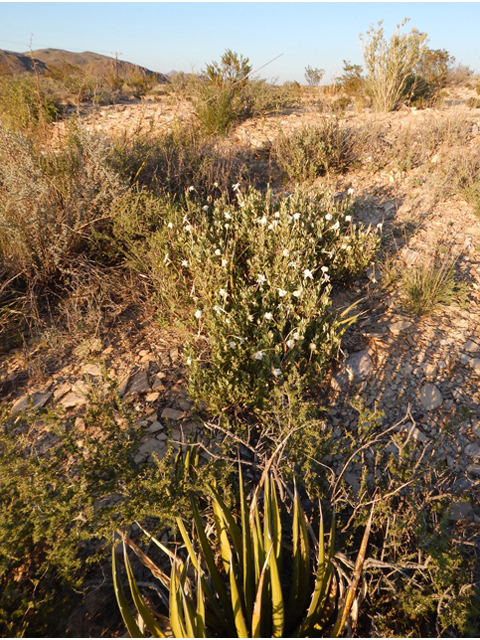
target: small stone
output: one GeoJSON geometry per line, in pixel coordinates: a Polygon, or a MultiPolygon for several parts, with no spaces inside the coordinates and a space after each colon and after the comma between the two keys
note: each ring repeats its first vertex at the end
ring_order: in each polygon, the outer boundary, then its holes
{"type": "Polygon", "coordinates": [[[480,476],[480,465],[469,465],[467,468],[467,472],[474,474],[472,475],[480,476]]]}
{"type": "Polygon", "coordinates": [[[173,420],[175,421],[180,419],[184,414],[184,412],[175,409],[170,407],[165,407],[162,412],[161,417],[169,420],[173,420]]]}
{"type": "Polygon", "coordinates": [[[435,375],[437,368],[438,367],[434,364],[427,364],[424,368],[424,374],[427,378],[432,377],[435,375]]]}
{"type": "Polygon", "coordinates": [[[158,457],[163,457],[166,448],[164,443],[152,437],[140,446],[138,451],[138,455],[140,455],[144,458],[150,456],[154,453],[156,453],[158,457]]]}
{"type": "Polygon", "coordinates": [[[146,393],[150,391],[150,386],[148,380],[147,372],[145,370],[141,370],[134,376],[131,382],[129,390],[127,395],[132,395],[142,393],[146,393]]]}
{"type": "Polygon", "coordinates": [[[391,442],[385,447],[385,451],[393,454],[395,458],[398,458],[399,450],[398,446],[395,443],[391,442]]]}
{"type": "Polygon", "coordinates": [[[84,395],[73,391],[71,391],[61,398],[59,404],[65,409],[73,408],[79,406],[86,404],[87,401],[84,395]]]}
{"type": "Polygon", "coordinates": [[[139,351],[138,354],[139,357],[143,357],[148,356],[148,357],[152,354],[147,350],[143,349],[139,351]]]}
{"type": "Polygon", "coordinates": [[[454,464],[454,460],[452,456],[448,455],[447,456],[447,464],[449,468],[453,468],[454,464]]]}
{"type": "Polygon", "coordinates": [[[480,420],[474,419],[472,422],[471,428],[472,434],[480,438],[480,420]]]}
{"type": "Polygon", "coordinates": [[[191,407],[193,406],[193,402],[189,400],[178,400],[177,403],[181,410],[182,409],[184,411],[190,411],[191,407]]]}
{"type": "Polygon", "coordinates": [[[469,338],[463,347],[464,350],[470,353],[475,353],[479,351],[480,349],[480,345],[478,344],[474,341],[470,339],[469,338]]]}
{"type": "Polygon", "coordinates": [[[78,379],[72,386],[72,391],[80,394],[87,395],[88,393],[88,386],[84,379],[78,379]]]}
{"type": "Polygon", "coordinates": [[[347,472],[344,477],[345,478],[345,482],[350,486],[351,486],[355,493],[359,488],[359,480],[358,476],[355,475],[347,472]]]}
{"type": "Polygon", "coordinates": [[[129,382],[130,378],[130,374],[126,376],[120,381],[118,390],[118,394],[120,398],[123,398],[126,392],[129,382]]]}
{"type": "Polygon", "coordinates": [[[474,358],[476,359],[471,359],[470,364],[471,368],[477,373],[480,374],[480,358],[474,358]]]}
{"type": "Polygon", "coordinates": [[[405,320],[401,320],[390,325],[389,328],[390,332],[395,335],[398,335],[407,329],[412,325],[412,322],[410,321],[405,320]]]}
{"type": "Polygon", "coordinates": [[[58,387],[54,390],[53,395],[55,401],[59,400],[59,399],[71,390],[72,385],[69,383],[65,382],[58,387]]]}
{"type": "Polygon", "coordinates": [[[464,519],[470,519],[473,515],[473,508],[469,502],[464,502],[460,501],[452,504],[450,516],[450,520],[458,521],[464,519]]]}
{"type": "Polygon", "coordinates": [[[147,394],[146,398],[145,398],[147,402],[153,402],[157,400],[160,394],[157,392],[153,392],[148,394],[147,394]]]}
{"type": "Polygon", "coordinates": [[[420,403],[422,404],[423,408],[429,411],[434,410],[441,406],[443,402],[443,397],[439,389],[433,384],[430,383],[423,386],[420,391],[420,403]]]}
{"type": "Polygon", "coordinates": [[[151,389],[152,387],[152,391],[154,391],[158,389],[163,389],[164,387],[163,381],[166,377],[166,374],[162,372],[158,372],[153,379],[151,389]]]}
{"type": "Polygon", "coordinates": [[[373,362],[367,350],[363,350],[352,354],[348,357],[345,363],[345,368],[353,379],[362,380],[367,378],[373,369],[373,362]]]}
{"type": "Polygon", "coordinates": [[[162,424],[157,420],[156,420],[148,427],[147,432],[150,433],[155,433],[163,429],[164,428],[162,424]]]}
{"type": "Polygon", "coordinates": [[[82,367],[81,372],[81,373],[92,376],[93,377],[100,377],[101,375],[101,368],[97,365],[91,364],[87,364],[82,367]]]}
{"type": "Polygon", "coordinates": [[[52,393],[35,393],[32,397],[24,396],[18,399],[14,404],[12,408],[12,413],[17,413],[25,409],[30,408],[34,410],[44,406],[52,396],[52,393]]]}
{"type": "Polygon", "coordinates": [[[480,452],[480,446],[476,443],[469,443],[465,448],[464,453],[468,456],[472,458],[476,458],[479,456],[480,452]]]}
{"type": "Polygon", "coordinates": [[[100,338],[95,338],[86,341],[81,344],[74,349],[72,353],[78,357],[83,357],[91,353],[96,353],[102,351],[102,342],[100,338]]]}

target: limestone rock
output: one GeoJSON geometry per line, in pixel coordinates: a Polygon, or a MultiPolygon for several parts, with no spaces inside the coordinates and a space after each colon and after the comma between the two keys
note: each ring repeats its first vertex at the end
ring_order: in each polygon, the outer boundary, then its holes
{"type": "Polygon", "coordinates": [[[86,404],[87,400],[84,395],[74,391],[71,391],[65,395],[60,399],[59,404],[65,409],[74,408],[86,404]]]}
{"type": "Polygon", "coordinates": [[[87,364],[82,367],[81,372],[84,374],[89,375],[93,377],[100,377],[101,375],[101,370],[100,366],[93,364],[87,364]]]}
{"type": "Polygon", "coordinates": [[[131,382],[129,390],[127,395],[132,395],[142,393],[146,393],[150,391],[150,386],[148,380],[147,373],[145,370],[141,370],[134,376],[131,382]]]}
{"type": "Polygon", "coordinates": [[[363,350],[352,354],[348,357],[345,363],[345,368],[349,374],[353,379],[362,380],[367,378],[373,369],[373,362],[367,350],[363,350]]]}
{"type": "Polygon", "coordinates": [[[412,325],[412,321],[403,320],[401,320],[391,324],[389,327],[390,332],[395,335],[398,335],[403,332],[407,329],[412,325]]]}
{"type": "Polygon", "coordinates": [[[175,409],[170,407],[167,407],[163,409],[161,416],[163,418],[176,421],[180,419],[184,414],[184,412],[175,409]]]}
{"type": "Polygon", "coordinates": [[[423,386],[420,391],[420,402],[424,409],[431,411],[436,409],[442,405],[443,401],[443,397],[439,389],[434,384],[428,383],[423,386]]]}
{"type": "Polygon", "coordinates": [[[473,358],[475,359],[471,359],[470,364],[471,368],[477,373],[480,374],[480,358],[473,358]]]}
{"type": "Polygon", "coordinates": [[[470,339],[469,338],[463,347],[464,350],[470,353],[475,353],[479,351],[480,349],[480,344],[470,339]]]}
{"type": "Polygon", "coordinates": [[[452,504],[451,508],[450,519],[456,521],[464,519],[471,519],[473,515],[473,509],[470,503],[466,502],[459,501],[452,504]]]}
{"type": "Polygon", "coordinates": [[[52,396],[52,393],[36,393],[32,396],[25,395],[18,399],[14,404],[12,408],[12,413],[16,414],[17,413],[28,408],[37,409],[44,406],[52,396]]]}

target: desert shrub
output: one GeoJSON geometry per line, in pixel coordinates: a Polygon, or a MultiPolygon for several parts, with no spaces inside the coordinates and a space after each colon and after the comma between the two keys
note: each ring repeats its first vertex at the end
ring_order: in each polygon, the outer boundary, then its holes
{"type": "Polygon", "coordinates": [[[160,135],[146,134],[118,141],[114,147],[112,155],[112,165],[118,173],[130,182],[158,194],[165,195],[180,201],[184,198],[186,191],[191,187],[202,197],[217,195],[241,178],[246,169],[240,152],[235,152],[220,145],[220,141],[214,137],[204,135],[200,129],[191,125],[173,126],[170,131],[160,135]]]}
{"type": "Polygon", "coordinates": [[[474,108],[476,109],[480,108],[480,99],[474,97],[470,97],[467,102],[467,106],[470,108],[474,108]]]}
{"type": "Polygon", "coordinates": [[[357,65],[351,64],[349,61],[343,60],[343,74],[338,78],[337,83],[340,89],[349,96],[357,96],[363,93],[364,89],[364,79],[362,76],[362,69],[361,65],[357,65]]]}
{"type": "Polygon", "coordinates": [[[348,128],[341,125],[337,118],[325,119],[321,126],[307,125],[289,135],[282,133],[274,140],[272,147],[272,157],[282,170],[291,183],[313,181],[319,176],[334,173],[341,173],[352,167],[359,158],[356,147],[356,136],[354,130],[348,128]]]}
{"type": "Polygon", "coordinates": [[[265,197],[252,189],[238,206],[229,205],[224,198],[202,211],[194,208],[186,215],[182,227],[169,230],[184,243],[182,254],[168,266],[169,270],[184,272],[185,291],[190,291],[196,306],[194,322],[204,329],[208,338],[208,355],[191,349],[186,359],[190,369],[190,388],[192,396],[218,411],[226,406],[240,404],[255,407],[264,407],[273,388],[298,373],[301,381],[321,379],[328,361],[336,351],[346,319],[334,319],[329,316],[331,278],[340,278],[360,272],[372,257],[378,242],[377,236],[354,225],[348,205],[335,205],[330,196],[310,197],[301,190],[275,201],[269,192],[265,197]]]}
{"type": "Polygon", "coordinates": [[[408,102],[413,105],[418,106],[432,106],[440,99],[442,90],[447,86],[454,59],[446,50],[434,50],[426,48],[408,80],[405,87],[404,93],[408,102]]]}
{"type": "MultiPolygon", "coordinates": [[[[184,475],[170,438],[165,457],[153,464],[139,464],[134,461],[142,432],[130,410],[118,399],[114,386],[103,391],[93,386],[85,413],[76,419],[57,412],[28,410],[13,416],[3,407],[0,446],[2,461],[2,481],[0,488],[0,627],[1,635],[64,636],[68,616],[93,568],[109,556],[112,529],[129,527],[132,522],[155,518],[161,527],[175,525],[175,515],[190,517],[189,490],[201,490],[200,482],[184,475]]],[[[223,466],[209,463],[202,467],[203,478],[224,483],[223,466]]]]}
{"type": "Polygon", "coordinates": [[[85,250],[94,230],[109,224],[118,203],[126,191],[126,186],[106,162],[109,150],[106,142],[86,135],[79,130],[74,131],[64,147],[56,152],[40,151],[21,134],[11,132],[2,126],[0,132],[0,223],[2,227],[0,238],[0,251],[6,278],[15,278],[44,285],[56,279],[61,273],[67,273],[72,258],[85,250]]]}
{"type": "Polygon", "coordinates": [[[62,109],[59,98],[48,79],[38,79],[38,86],[36,79],[30,76],[16,76],[12,77],[0,77],[0,118],[4,126],[27,133],[37,130],[41,125],[52,122],[62,113],[62,109]]]}
{"type": "Polygon", "coordinates": [[[451,155],[448,162],[443,163],[440,168],[441,183],[439,190],[439,195],[445,197],[449,197],[454,194],[460,194],[471,204],[475,207],[475,214],[480,217],[480,149],[477,147],[472,149],[461,148],[451,155]]]}
{"type": "Polygon", "coordinates": [[[390,111],[398,107],[404,95],[408,81],[422,57],[425,50],[425,42],[427,34],[418,32],[416,29],[412,29],[409,35],[401,34],[400,29],[406,24],[407,19],[400,24],[392,35],[389,44],[385,39],[381,20],[376,30],[372,25],[365,36],[360,36],[363,44],[362,51],[365,64],[366,74],[365,84],[367,93],[371,98],[374,109],[381,111],[390,111]]]}
{"type": "Polygon", "coordinates": [[[314,87],[318,87],[321,83],[325,73],[324,69],[317,68],[313,68],[309,66],[305,67],[305,72],[304,76],[309,86],[314,87]]]}

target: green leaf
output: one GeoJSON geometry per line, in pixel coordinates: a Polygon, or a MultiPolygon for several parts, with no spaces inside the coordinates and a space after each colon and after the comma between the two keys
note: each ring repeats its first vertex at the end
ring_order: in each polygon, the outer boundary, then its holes
{"type": "Polygon", "coordinates": [[[115,544],[112,547],[112,572],[115,595],[120,611],[130,637],[135,638],[140,638],[145,637],[139,628],[129,609],[121,584],[119,574],[115,549],[115,544]]]}
{"type": "Polygon", "coordinates": [[[233,564],[233,559],[231,558],[229,574],[232,604],[235,622],[235,625],[239,638],[248,638],[248,633],[243,610],[243,605],[235,574],[235,570],[233,564]]]}
{"type": "Polygon", "coordinates": [[[205,608],[204,597],[202,586],[202,577],[200,573],[201,572],[197,572],[197,591],[196,595],[197,599],[196,618],[197,637],[202,638],[206,638],[205,612],[205,608]]]}
{"type": "Polygon", "coordinates": [[[263,622],[262,615],[263,591],[266,573],[267,572],[271,551],[266,558],[260,573],[257,591],[254,604],[252,618],[252,638],[257,638],[261,637],[262,623],[263,622]]]}
{"type": "Polygon", "coordinates": [[[172,568],[170,581],[169,610],[170,623],[173,634],[176,638],[182,638],[187,637],[184,624],[183,623],[181,615],[182,604],[180,592],[181,586],[179,578],[177,573],[176,564],[172,562],[172,568]]]}
{"type": "Polygon", "coordinates": [[[253,562],[253,548],[249,525],[246,499],[244,489],[243,479],[240,461],[239,464],[239,476],[240,498],[241,513],[242,535],[243,582],[243,586],[245,604],[247,621],[250,625],[252,621],[253,605],[253,594],[255,586],[255,578],[253,562]]]}
{"type": "Polygon", "coordinates": [[[124,559],[130,588],[133,600],[138,612],[142,618],[148,630],[152,635],[154,637],[164,638],[165,635],[152,614],[146,605],[138,589],[133,573],[129,560],[125,543],[123,543],[124,559]]]}
{"type": "Polygon", "coordinates": [[[230,568],[232,553],[222,513],[222,510],[214,495],[213,501],[212,499],[213,505],[214,518],[217,530],[217,535],[220,545],[221,555],[225,572],[228,574],[230,568]]]}
{"type": "MultiPolygon", "coordinates": [[[[284,623],[284,607],[282,590],[277,560],[275,553],[271,553],[269,562],[272,603],[272,615],[273,637],[283,637],[284,623]]],[[[272,547],[273,551],[276,550],[274,544],[272,547]]]]}

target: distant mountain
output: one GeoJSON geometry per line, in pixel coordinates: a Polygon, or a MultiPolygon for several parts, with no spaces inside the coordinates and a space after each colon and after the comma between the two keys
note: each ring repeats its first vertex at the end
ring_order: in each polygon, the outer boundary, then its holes
{"type": "Polygon", "coordinates": [[[150,70],[141,66],[111,57],[91,52],[76,53],[55,49],[44,49],[26,53],[17,53],[0,49],[0,75],[14,75],[25,72],[34,73],[34,65],[40,74],[45,74],[60,71],[71,73],[81,70],[89,75],[101,77],[113,74],[122,77],[137,74],[148,76],[155,76],[158,82],[168,82],[167,76],[150,70]]]}

